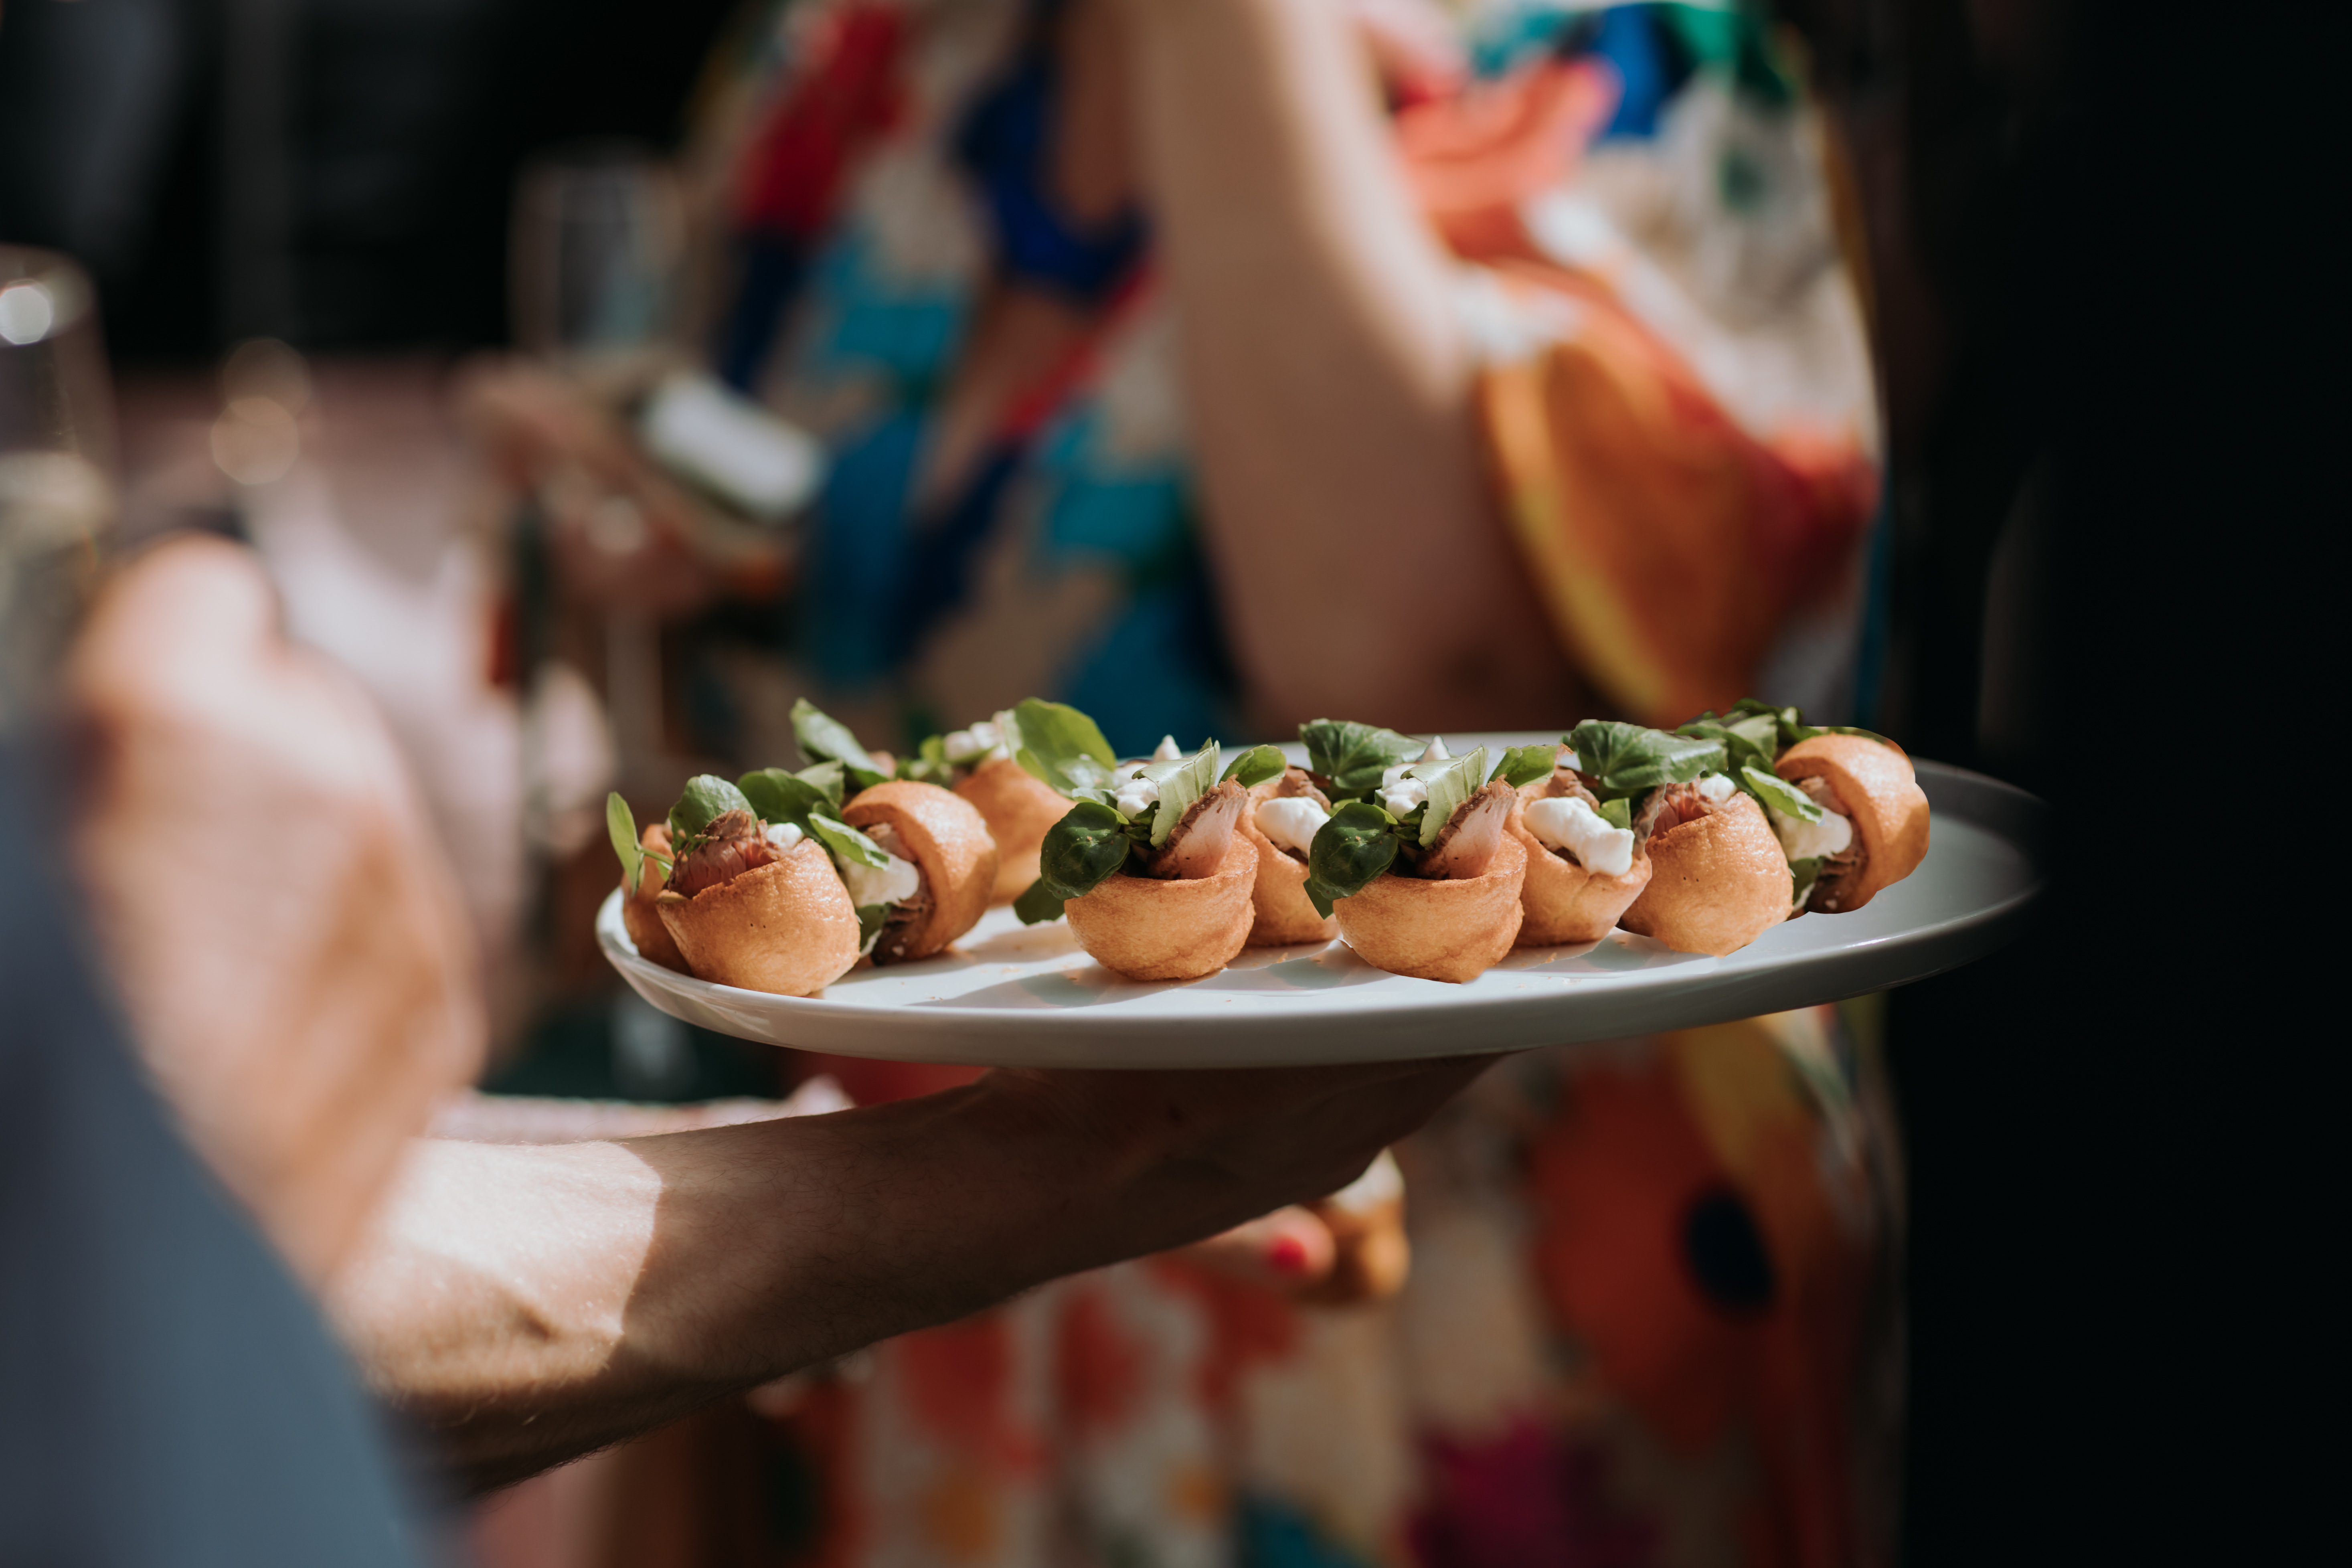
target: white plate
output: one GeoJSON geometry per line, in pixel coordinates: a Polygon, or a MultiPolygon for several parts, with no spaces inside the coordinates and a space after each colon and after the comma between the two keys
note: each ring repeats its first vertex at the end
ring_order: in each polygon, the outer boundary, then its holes
{"type": "MultiPolygon", "coordinates": [[[[1142,984],[1111,974],[1082,952],[1065,921],[1024,929],[1009,908],[994,910],[949,953],[908,965],[856,970],[815,998],[787,998],[698,981],[638,957],[622,925],[618,890],[600,909],[596,933],[607,957],[637,992],[662,1011],[712,1030],[767,1043],[849,1056],[934,1063],[1105,1068],[1222,1068],[1410,1059],[1640,1035],[1832,1001],[1917,980],[1980,958],[2012,936],[2042,881],[2032,847],[2045,810],[2034,797],[1981,775],[1923,762],[1916,771],[1934,811],[1930,851],[1918,870],[1853,914],[1803,916],[1726,959],[1681,954],[1621,930],[1597,944],[1518,952],[1464,986],[1395,976],[1368,965],[1344,944],[1248,950],[1227,970],[1196,982],[1142,984]]],[[[1549,736],[1496,737],[1526,744],[1549,736]]]]}

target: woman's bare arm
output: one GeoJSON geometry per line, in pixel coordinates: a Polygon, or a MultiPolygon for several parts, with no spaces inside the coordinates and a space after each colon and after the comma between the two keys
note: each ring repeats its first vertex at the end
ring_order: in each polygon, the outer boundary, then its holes
{"type": "Polygon", "coordinates": [[[1193,1242],[1274,1208],[1340,1187],[1484,1065],[1482,1062],[1251,1073],[996,1073],[968,1088],[890,1106],[626,1141],[535,1148],[420,1142],[389,1199],[329,1292],[331,1310],[372,1387],[421,1426],[467,1485],[490,1488],[641,1432],[717,1398],[891,1334],[958,1318],[1058,1275],[1193,1242]]]}
{"type": "Polygon", "coordinates": [[[1233,634],[1262,720],[1278,727],[1328,710],[1410,727],[1495,727],[1557,721],[1573,686],[1505,531],[1484,477],[1472,416],[1472,355],[1454,318],[1446,257],[1412,206],[1391,157],[1364,47],[1335,0],[1122,0],[1147,186],[1162,263],[1181,311],[1189,392],[1206,491],[1209,538],[1233,634]]]}

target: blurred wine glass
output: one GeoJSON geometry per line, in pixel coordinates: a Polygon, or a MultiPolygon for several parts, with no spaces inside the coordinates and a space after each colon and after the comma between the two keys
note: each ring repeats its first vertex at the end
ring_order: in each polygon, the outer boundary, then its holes
{"type": "Polygon", "coordinates": [[[677,325],[678,281],[684,255],[686,223],[682,193],[670,165],[643,150],[625,142],[593,142],[557,148],[531,161],[520,177],[511,238],[510,304],[514,339],[520,348],[593,381],[635,380],[657,369],[672,349],[677,325]]]}
{"type": "Polygon", "coordinates": [[[94,584],[117,504],[113,412],[93,289],[79,267],[59,254],[26,247],[0,247],[0,732],[16,731],[38,707],[94,584]]]}

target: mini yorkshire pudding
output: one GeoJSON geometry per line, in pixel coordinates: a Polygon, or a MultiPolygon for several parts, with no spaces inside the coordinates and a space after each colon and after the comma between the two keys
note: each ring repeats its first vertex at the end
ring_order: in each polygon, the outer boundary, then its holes
{"type": "Polygon", "coordinates": [[[1816,778],[1835,796],[1824,805],[1849,817],[1855,843],[1822,865],[1807,900],[1806,909],[1832,914],[1860,909],[1880,890],[1910,875],[1923,860],[1928,847],[1931,812],[1907,756],[1894,747],[1861,736],[1832,734],[1803,741],[1780,756],[1775,772],[1793,783],[1816,778]]]}
{"type": "MultiPolygon", "coordinates": [[[[679,973],[689,973],[688,966],[657,912],[656,900],[666,885],[662,864],[649,858],[642,863],[638,889],[635,895],[625,895],[621,911],[624,927],[640,956],[679,973]]],[[[666,822],[654,822],[640,834],[640,847],[667,858],[670,854],[670,837],[666,822]]]]}
{"type": "Polygon", "coordinates": [[[1521,897],[1525,918],[1516,942],[1520,947],[1559,946],[1596,942],[1606,936],[1650,882],[1654,868],[1647,856],[1637,849],[1629,868],[1618,875],[1601,875],[1541,842],[1527,826],[1525,809],[1538,800],[1571,795],[1595,804],[1571,773],[1557,771],[1551,779],[1541,779],[1521,787],[1507,829],[1526,852],[1528,866],[1521,897]]]}
{"type": "Polygon", "coordinates": [[[1304,769],[1294,767],[1253,787],[1239,824],[1239,834],[1256,849],[1258,865],[1253,897],[1256,915],[1247,940],[1253,948],[1329,942],[1337,933],[1337,919],[1319,916],[1304,891],[1308,874],[1304,849],[1279,848],[1259,826],[1259,812],[1269,800],[1298,800],[1307,802],[1328,816],[1330,801],[1314,785],[1304,769]]]}
{"type": "Polygon", "coordinates": [[[687,896],[666,890],[656,901],[660,917],[695,977],[779,995],[811,996],[851,968],[859,957],[860,928],[846,889],[823,847],[804,838],[763,864],[687,896]]]}
{"type": "Polygon", "coordinates": [[[917,896],[900,906],[879,937],[875,951],[877,961],[908,961],[934,954],[971,929],[988,907],[997,883],[999,851],[980,812],[969,802],[933,784],[891,780],[866,789],[849,801],[843,813],[844,821],[866,832],[884,850],[914,862],[923,879],[917,896]]]}
{"type": "Polygon", "coordinates": [[[1039,877],[1039,850],[1045,834],[1070,809],[1068,801],[1009,759],[999,757],[986,761],[956,785],[953,793],[973,805],[984,821],[999,852],[998,868],[990,903],[1010,904],[1039,877]]]}
{"type": "Polygon", "coordinates": [[[1240,835],[1233,835],[1217,870],[1204,877],[1171,880],[1115,873],[1082,898],[1067,900],[1063,909],[1081,946],[1103,966],[1131,979],[1150,981],[1194,979],[1214,973],[1232,961],[1246,942],[1255,916],[1252,897],[1258,862],[1255,847],[1240,835]]]}
{"type": "Polygon", "coordinates": [[[1735,794],[1719,803],[1707,803],[1689,784],[1666,786],[1672,794],[1645,847],[1653,871],[1649,883],[1618,919],[1625,929],[1657,940],[1675,951],[1722,956],[1739,950],[1787,917],[1793,894],[1793,881],[1785,855],[1759,805],[1745,794],[1735,794]]]}
{"type": "Polygon", "coordinates": [[[1436,880],[1384,873],[1353,896],[1336,902],[1335,913],[1340,935],[1367,963],[1397,974],[1457,984],[1474,979],[1508,953],[1523,922],[1521,899],[1528,855],[1515,837],[1499,837],[1481,875],[1436,880]]]}

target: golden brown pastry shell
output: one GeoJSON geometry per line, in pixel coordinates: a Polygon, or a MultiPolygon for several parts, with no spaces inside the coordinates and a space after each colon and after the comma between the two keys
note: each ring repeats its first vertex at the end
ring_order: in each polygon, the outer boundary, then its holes
{"type": "Polygon", "coordinates": [[[1516,942],[1520,947],[1557,946],[1597,942],[1606,935],[1648,884],[1654,872],[1647,854],[1638,849],[1627,872],[1616,877],[1601,877],[1549,849],[1524,823],[1525,807],[1549,794],[1549,780],[1540,780],[1522,787],[1507,828],[1526,852],[1527,868],[1521,899],[1525,917],[1516,942]]]}
{"type": "Polygon", "coordinates": [[[938,952],[972,928],[988,908],[996,889],[1000,859],[998,847],[982,815],[971,803],[941,786],[915,781],[887,781],[859,793],[843,809],[844,821],[861,828],[887,823],[905,852],[922,873],[930,900],[928,913],[916,927],[897,939],[893,959],[912,961],[938,952]]]}
{"type": "Polygon", "coordinates": [[[1249,803],[1239,822],[1237,836],[1249,841],[1256,851],[1258,862],[1253,897],[1256,915],[1247,940],[1250,946],[1262,947],[1329,942],[1337,935],[1337,920],[1318,915],[1304,889],[1309,874],[1307,866],[1276,847],[1255,825],[1255,810],[1265,801],[1274,797],[1282,779],[1278,776],[1251,788],[1249,803]]]}
{"type": "MultiPolygon", "coordinates": [[[[643,863],[638,889],[635,895],[625,893],[621,912],[624,925],[639,955],[678,973],[691,973],[687,963],[656,910],[656,900],[666,886],[666,875],[660,864],[649,858],[643,863]]],[[[647,825],[640,834],[640,847],[667,858],[670,852],[670,839],[667,823],[658,822],[647,825]]]]}
{"type": "Polygon", "coordinates": [[[1907,756],[1896,748],[1858,735],[1823,735],[1798,743],[1780,757],[1774,769],[1784,780],[1821,775],[1832,786],[1866,852],[1860,872],[1839,882],[1832,905],[1809,900],[1809,907],[1834,914],[1860,908],[1880,890],[1910,875],[1923,860],[1929,846],[1930,808],[1907,756]]]}
{"type": "Polygon", "coordinates": [[[999,851],[999,865],[991,904],[1007,904],[1019,897],[1038,878],[1040,847],[1046,833],[1069,809],[1070,802],[1011,760],[1000,757],[986,761],[956,785],[953,793],[971,805],[982,817],[999,851]]]}
{"type": "Polygon", "coordinates": [[[1739,950],[1787,917],[1794,888],[1787,859],[1760,807],[1747,795],[1737,793],[1705,815],[1652,837],[1646,847],[1653,872],[1647,886],[1618,920],[1625,929],[1654,939],[1677,951],[1719,956],[1739,950]]]}
{"type": "Polygon", "coordinates": [[[1522,897],[1528,856],[1517,839],[1506,834],[1486,870],[1475,879],[1429,880],[1384,873],[1354,896],[1337,901],[1334,910],[1340,934],[1366,962],[1394,973],[1448,983],[1465,983],[1486,972],[1510,951],[1523,922],[1522,897]]]}
{"type": "Polygon", "coordinates": [[[782,995],[812,995],[852,967],[859,956],[860,932],[848,894],[825,851],[813,840],[803,838],[776,860],[688,897],[667,891],[656,901],[659,915],[696,978],[782,995]]]}
{"type": "Polygon", "coordinates": [[[1064,910],[1081,946],[1102,965],[1129,978],[1150,981],[1194,979],[1214,973],[1231,962],[1246,942],[1255,917],[1252,895],[1258,866],[1257,850],[1237,833],[1215,873],[1206,878],[1165,881],[1116,873],[1082,898],[1066,901],[1064,910]]]}

